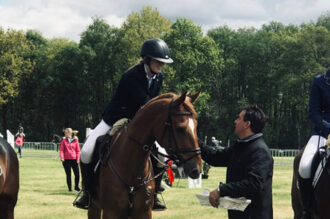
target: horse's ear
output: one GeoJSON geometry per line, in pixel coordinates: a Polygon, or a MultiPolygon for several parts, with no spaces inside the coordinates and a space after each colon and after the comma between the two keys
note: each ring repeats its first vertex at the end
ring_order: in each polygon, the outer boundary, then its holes
{"type": "Polygon", "coordinates": [[[180,105],[184,102],[187,95],[187,92],[183,92],[185,93],[182,93],[180,97],[178,97],[175,101],[174,99],[173,106],[176,107],[180,105]]]}
{"type": "Polygon", "coordinates": [[[192,95],[189,95],[190,102],[192,103],[197,99],[198,99],[199,96],[201,92],[200,91],[192,95]]]}

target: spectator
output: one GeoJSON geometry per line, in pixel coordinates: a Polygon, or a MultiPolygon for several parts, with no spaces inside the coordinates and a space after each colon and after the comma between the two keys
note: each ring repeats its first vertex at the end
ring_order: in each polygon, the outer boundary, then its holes
{"type": "Polygon", "coordinates": [[[79,184],[79,167],[78,165],[80,161],[80,149],[79,142],[76,140],[72,138],[72,132],[73,132],[71,128],[66,128],[65,131],[65,138],[61,141],[60,148],[60,158],[62,162],[66,174],[66,178],[68,189],[71,193],[72,189],[71,184],[71,167],[73,171],[75,176],[75,185],[74,189],[77,191],[80,191],[79,184]]]}
{"type": "Polygon", "coordinates": [[[16,136],[16,145],[18,149],[18,152],[20,156],[21,159],[22,157],[22,151],[23,141],[24,133],[17,133],[16,136]]]}
{"type": "Polygon", "coordinates": [[[211,139],[211,146],[216,147],[220,146],[219,143],[219,141],[213,136],[211,139]]]}

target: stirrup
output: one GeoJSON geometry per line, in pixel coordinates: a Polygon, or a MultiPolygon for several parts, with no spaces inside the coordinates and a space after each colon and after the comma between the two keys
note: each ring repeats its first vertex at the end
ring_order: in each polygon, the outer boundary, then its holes
{"type": "Polygon", "coordinates": [[[75,199],[72,204],[74,205],[72,206],[74,206],[81,209],[88,210],[90,206],[91,202],[91,197],[88,191],[86,190],[80,190],[77,194],[75,199]],[[85,206],[83,206],[77,203],[78,199],[81,200],[83,198],[84,194],[85,191],[88,195],[88,204],[85,206]]]}

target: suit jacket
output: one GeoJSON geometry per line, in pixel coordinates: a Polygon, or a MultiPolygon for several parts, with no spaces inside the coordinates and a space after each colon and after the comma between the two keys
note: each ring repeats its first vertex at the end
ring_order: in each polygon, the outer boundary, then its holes
{"type": "Polygon", "coordinates": [[[144,68],[144,64],[138,64],[130,69],[124,73],[116,90],[115,94],[108,105],[104,111],[103,116],[103,120],[109,125],[113,125],[117,121],[122,118],[127,118],[132,119],[138,110],[146,103],[151,99],[159,95],[162,84],[163,78],[163,74],[161,73],[157,74],[150,87],[148,87],[148,81],[146,77],[146,73],[144,68]]]}
{"type": "Polygon", "coordinates": [[[229,219],[273,219],[272,195],[273,158],[268,147],[264,141],[261,132],[243,139],[238,139],[233,146],[223,149],[212,148],[201,145],[202,157],[206,162],[214,166],[226,166],[227,170],[226,183],[220,185],[220,197],[229,196],[233,198],[244,197],[251,200],[251,204],[246,208],[244,212],[231,210],[228,211],[229,219]]]}

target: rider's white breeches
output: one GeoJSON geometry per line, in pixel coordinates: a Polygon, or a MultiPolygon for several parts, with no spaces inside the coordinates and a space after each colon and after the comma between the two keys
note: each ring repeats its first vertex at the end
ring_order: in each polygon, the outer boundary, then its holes
{"type": "Polygon", "coordinates": [[[313,135],[309,140],[306,146],[300,161],[299,168],[298,173],[299,171],[299,174],[302,178],[307,179],[311,177],[311,173],[312,163],[314,156],[318,149],[318,147],[325,146],[326,142],[326,140],[324,137],[316,135],[313,135]]]}
{"type": "MultiPolygon", "coordinates": [[[[165,149],[161,146],[160,145],[156,140],[155,143],[155,144],[158,150],[158,152],[162,153],[163,154],[167,155],[167,153],[165,149]]],[[[164,163],[166,162],[167,158],[159,154],[157,156],[160,161],[164,163]]],[[[159,168],[163,168],[164,166],[159,162],[157,162],[157,167],[159,168]]]]}
{"type": "Polygon", "coordinates": [[[92,161],[92,157],[94,150],[96,141],[99,136],[104,135],[112,128],[102,120],[94,129],[87,138],[87,139],[84,144],[81,151],[81,160],[82,162],[87,164],[91,162],[92,161]]]}

